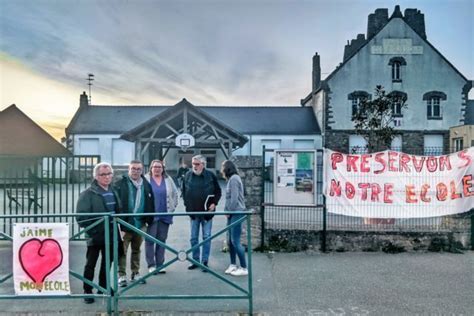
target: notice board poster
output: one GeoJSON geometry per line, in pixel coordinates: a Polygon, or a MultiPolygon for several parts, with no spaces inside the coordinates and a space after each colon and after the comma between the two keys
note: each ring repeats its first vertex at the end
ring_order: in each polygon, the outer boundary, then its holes
{"type": "Polygon", "coordinates": [[[274,204],[283,205],[315,205],[315,182],[316,176],[315,172],[316,160],[316,152],[313,150],[275,150],[274,191],[274,204]]]}

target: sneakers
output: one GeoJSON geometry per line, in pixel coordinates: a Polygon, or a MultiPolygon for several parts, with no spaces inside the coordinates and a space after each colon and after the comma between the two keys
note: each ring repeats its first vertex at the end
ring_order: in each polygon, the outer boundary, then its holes
{"type": "Polygon", "coordinates": [[[121,287],[126,287],[127,285],[127,279],[125,275],[121,276],[120,276],[118,280],[118,285],[121,287]]]}
{"type": "Polygon", "coordinates": [[[193,270],[197,268],[198,268],[198,266],[194,264],[190,264],[188,267],[188,270],[193,270]]]}
{"type": "Polygon", "coordinates": [[[248,271],[247,268],[243,268],[241,267],[239,268],[238,268],[230,273],[233,276],[244,276],[248,275],[248,271]]]}
{"type": "Polygon", "coordinates": [[[166,269],[164,268],[161,269],[157,272],[160,274],[165,274],[166,273],[166,269]]]}
{"type": "Polygon", "coordinates": [[[233,264],[230,264],[228,268],[226,269],[224,273],[226,274],[230,274],[234,271],[237,270],[237,266],[233,264]]]}
{"type": "Polygon", "coordinates": [[[150,268],[149,266],[148,272],[151,273],[156,274],[155,270],[156,272],[156,267],[152,266],[150,268]]]}
{"type": "Polygon", "coordinates": [[[141,276],[138,272],[133,272],[131,277],[131,281],[134,282],[135,280],[139,280],[138,283],[141,284],[146,284],[146,280],[142,279],[141,278],[140,280],[141,276]]]}

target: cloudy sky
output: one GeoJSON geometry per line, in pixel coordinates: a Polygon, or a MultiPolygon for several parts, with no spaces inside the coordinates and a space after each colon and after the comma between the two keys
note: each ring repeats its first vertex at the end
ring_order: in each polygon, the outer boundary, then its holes
{"type": "Polygon", "coordinates": [[[282,0],[166,0],[161,1],[141,0],[128,1],[122,0],[34,0],[0,0],[0,111],[13,103],[58,139],[64,135],[64,129],[77,109],[81,92],[88,90],[86,78],[88,73],[95,74],[92,90],[92,104],[175,104],[184,97],[194,104],[225,105],[296,105],[308,94],[311,84],[311,59],[316,51],[321,55],[322,78],[328,75],[342,60],[344,45],[359,33],[366,33],[368,15],[378,8],[388,8],[390,15],[397,3],[403,11],[407,8],[419,8],[425,15],[427,39],[468,79],[474,79],[474,0],[379,1],[365,0],[314,0],[310,1],[282,0]]]}

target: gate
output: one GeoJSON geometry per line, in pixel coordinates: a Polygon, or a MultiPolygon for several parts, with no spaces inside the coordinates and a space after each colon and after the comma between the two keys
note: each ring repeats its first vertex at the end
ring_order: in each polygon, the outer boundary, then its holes
{"type": "MultiPolygon", "coordinates": [[[[69,156],[65,157],[31,156],[2,156],[0,158],[0,215],[64,215],[74,213],[78,196],[90,183],[92,179],[92,172],[94,165],[100,162],[100,156],[94,155],[69,156]]],[[[73,234],[78,230],[77,225],[70,217],[55,216],[54,221],[61,222],[68,221],[73,234]]],[[[10,235],[12,219],[6,218],[0,222],[0,230],[10,235]]],[[[45,218],[37,217],[31,218],[22,217],[20,222],[41,221],[45,218]]]]}

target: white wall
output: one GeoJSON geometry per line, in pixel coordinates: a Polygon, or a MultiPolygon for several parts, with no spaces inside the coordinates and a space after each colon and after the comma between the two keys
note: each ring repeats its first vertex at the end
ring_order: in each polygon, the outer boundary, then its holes
{"type": "Polygon", "coordinates": [[[101,155],[101,161],[108,162],[114,165],[128,165],[129,161],[135,156],[135,143],[126,141],[120,139],[120,134],[110,134],[106,135],[102,134],[76,134],[74,137],[74,155],[101,155]]]}

